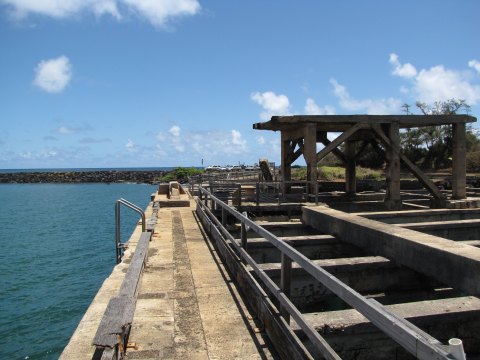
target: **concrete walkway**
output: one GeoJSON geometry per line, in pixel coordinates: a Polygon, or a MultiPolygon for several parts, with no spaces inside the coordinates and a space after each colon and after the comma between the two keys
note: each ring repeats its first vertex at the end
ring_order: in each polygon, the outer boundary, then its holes
{"type": "Polygon", "coordinates": [[[226,270],[220,262],[215,251],[204,237],[194,214],[195,203],[192,199],[190,207],[176,208],[161,208],[158,214],[158,220],[152,240],[150,244],[148,261],[142,280],[129,341],[135,346],[127,349],[127,359],[260,359],[273,358],[265,344],[264,334],[258,332],[255,324],[244,305],[226,270]]]}
{"type": "MultiPolygon", "coordinates": [[[[266,344],[265,334],[258,330],[229,275],[218,258],[216,252],[208,240],[204,238],[202,230],[195,216],[195,201],[190,199],[190,207],[162,207],[158,212],[158,219],[149,249],[148,261],[142,278],[126,355],[126,359],[275,359],[266,344]]],[[[92,342],[103,314],[111,297],[117,294],[127,270],[141,232],[141,227],[137,226],[129,241],[129,247],[124,256],[124,260],[113,269],[112,273],[105,281],[84,316],[61,356],[60,360],[92,359],[95,349],[92,342]]],[[[146,209],[147,218],[152,215],[152,206],[146,209]]],[[[156,195],[155,201],[160,201],[163,195],[156,195]]]]}

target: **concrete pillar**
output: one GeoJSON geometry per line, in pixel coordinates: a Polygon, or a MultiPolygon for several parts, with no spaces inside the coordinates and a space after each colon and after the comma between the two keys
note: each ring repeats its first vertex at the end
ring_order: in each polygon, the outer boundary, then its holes
{"type": "Polygon", "coordinates": [[[345,190],[348,196],[353,196],[356,192],[356,175],[355,146],[355,142],[351,141],[347,141],[345,144],[345,156],[347,161],[345,165],[346,165],[345,172],[345,190]]]}
{"type": "Polygon", "coordinates": [[[452,199],[464,199],[466,196],[466,128],[465,123],[452,124],[453,142],[452,167],[452,199]]]}
{"type": "MultiPolygon", "coordinates": [[[[317,142],[316,129],[316,124],[307,124],[304,128],[304,149],[303,153],[307,166],[307,181],[312,182],[317,182],[317,157],[316,146],[317,142]]],[[[308,189],[308,193],[313,195],[315,192],[315,187],[313,184],[309,184],[308,189]]]]}
{"type": "Polygon", "coordinates": [[[385,204],[388,210],[396,210],[401,209],[402,204],[400,196],[400,159],[399,155],[400,147],[399,123],[392,123],[387,126],[387,135],[390,140],[392,148],[386,148],[386,184],[387,188],[386,191],[385,204]]]}

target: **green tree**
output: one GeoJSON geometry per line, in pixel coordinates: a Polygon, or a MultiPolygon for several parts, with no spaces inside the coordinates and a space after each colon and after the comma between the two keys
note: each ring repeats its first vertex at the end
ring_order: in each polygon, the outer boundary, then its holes
{"type": "MultiPolygon", "coordinates": [[[[418,128],[408,129],[401,133],[401,140],[402,148],[406,156],[424,169],[436,169],[445,168],[451,166],[452,146],[452,129],[451,125],[443,125],[441,126],[430,126],[418,128]]],[[[417,101],[415,105],[418,110],[424,115],[451,115],[463,112],[469,115],[471,108],[463,99],[451,99],[444,101],[437,101],[432,104],[417,101]]],[[[467,137],[473,145],[475,142],[476,136],[472,132],[471,127],[467,127],[467,137]]],[[[406,104],[402,107],[409,112],[410,106],[406,104]]]]}

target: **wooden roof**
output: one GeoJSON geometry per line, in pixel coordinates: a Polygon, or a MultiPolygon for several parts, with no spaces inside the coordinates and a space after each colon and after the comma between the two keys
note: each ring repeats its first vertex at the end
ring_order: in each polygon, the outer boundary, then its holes
{"type": "Polygon", "coordinates": [[[477,118],[467,115],[293,115],[289,116],[272,116],[270,121],[253,124],[253,129],[278,131],[295,129],[299,125],[315,123],[317,126],[317,131],[341,132],[358,123],[371,124],[381,124],[398,123],[401,128],[406,128],[443,125],[459,123],[467,123],[476,122],[477,118]]]}

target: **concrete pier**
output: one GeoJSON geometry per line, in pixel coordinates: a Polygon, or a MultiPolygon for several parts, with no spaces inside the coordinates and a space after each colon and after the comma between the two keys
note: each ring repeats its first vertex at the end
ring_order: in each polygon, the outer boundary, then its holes
{"type": "MultiPolygon", "coordinates": [[[[264,335],[257,327],[255,320],[247,309],[229,275],[219,260],[215,250],[204,236],[195,215],[195,203],[192,198],[188,207],[167,207],[159,209],[152,239],[149,245],[148,258],[140,284],[126,355],[126,359],[229,359],[233,358],[250,359],[266,359],[277,358],[271,352],[264,335]]],[[[95,359],[95,347],[92,342],[110,298],[116,295],[122,282],[142,229],[138,225],[131,237],[128,248],[121,263],[115,267],[111,275],[107,278],[84,316],[66,348],[61,355],[61,359],[95,359]]],[[[162,195],[157,194],[146,210],[146,217],[151,216],[153,203],[164,200],[162,195]]]]}

